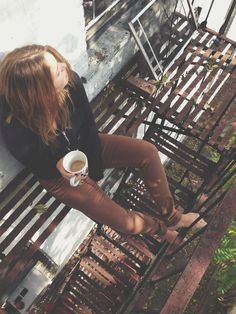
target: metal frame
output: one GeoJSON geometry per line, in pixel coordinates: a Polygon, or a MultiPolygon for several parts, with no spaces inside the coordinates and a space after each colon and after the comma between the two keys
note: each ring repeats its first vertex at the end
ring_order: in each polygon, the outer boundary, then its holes
{"type": "MultiPolygon", "coordinates": [[[[155,79],[157,80],[159,79],[159,75],[158,77],[155,71],[155,68],[153,67],[151,62],[146,52],[146,51],[143,46],[133,26],[134,25],[129,24],[129,26],[132,32],[135,39],[139,46],[142,53],[145,58],[148,65],[155,79]]],[[[163,73],[163,71],[160,65],[160,64],[157,59],[150,43],[144,30],[143,30],[146,38],[149,46],[153,54],[153,56],[161,73],[163,73]]],[[[140,21],[138,21],[140,25],[141,25],[140,21]]],[[[141,28],[143,29],[143,27],[141,28]]]]}
{"type": "Polygon", "coordinates": [[[192,19],[192,22],[193,20],[195,30],[198,29],[198,22],[195,15],[193,7],[189,0],[187,0],[187,2],[192,19]]]}
{"type": "Polygon", "coordinates": [[[115,18],[117,19],[134,5],[135,5],[136,1],[134,0],[125,1],[123,0],[116,0],[105,10],[99,15],[96,18],[95,14],[95,1],[93,4],[93,14],[95,18],[88,23],[85,28],[86,30],[86,39],[88,44],[91,39],[96,39],[95,35],[96,36],[98,36],[105,25],[106,26],[111,25],[115,18]]]}
{"type": "Polygon", "coordinates": [[[157,80],[159,79],[159,75],[157,75],[155,70],[152,64],[140,39],[137,32],[135,30],[134,23],[137,22],[141,28],[141,29],[150,48],[153,55],[154,60],[155,60],[160,71],[163,73],[163,71],[161,67],[159,62],[156,57],[151,44],[140,21],[140,17],[157,1],[155,0],[153,0],[147,5],[129,22],[129,26],[132,33],[144,57],[155,79],[157,80]]]}

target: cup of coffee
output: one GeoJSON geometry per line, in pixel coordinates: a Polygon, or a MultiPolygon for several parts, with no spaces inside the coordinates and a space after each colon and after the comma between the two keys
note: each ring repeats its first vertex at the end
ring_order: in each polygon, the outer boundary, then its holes
{"type": "Polygon", "coordinates": [[[79,175],[86,176],[88,172],[88,163],[86,155],[81,151],[77,150],[70,152],[64,156],[63,161],[63,166],[66,171],[71,173],[75,175],[74,176],[70,178],[70,184],[72,187],[76,187],[80,184],[80,180],[78,180],[76,176],[79,175]]]}

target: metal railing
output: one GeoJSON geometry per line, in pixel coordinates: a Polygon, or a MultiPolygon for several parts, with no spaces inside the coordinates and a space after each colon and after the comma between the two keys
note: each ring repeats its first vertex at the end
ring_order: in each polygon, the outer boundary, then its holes
{"type": "Polygon", "coordinates": [[[193,8],[188,0],[187,1],[177,0],[172,3],[168,2],[164,3],[156,0],[152,0],[133,18],[129,24],[130,29],[147,63],[154,78],[154,79],[159,80],[164,74],[166,66],[169,62],[169,60],[174,58],[179,51],[179,47],[184,47],[191,38],[191,32],[197,28],[197,23],[193,8]]]}
{"type": "Polygon", "coordinates": [[[118,2],[122,1],[123,0],[119,0],[111,1],[113,0],[107,1],[85,0],[84,0],[83,3],[83,4],[85,11],[85,21],[87,25],[87,28],[91,27],[94,24],[101,18],[109,11],[116,6],[118,2]]]}

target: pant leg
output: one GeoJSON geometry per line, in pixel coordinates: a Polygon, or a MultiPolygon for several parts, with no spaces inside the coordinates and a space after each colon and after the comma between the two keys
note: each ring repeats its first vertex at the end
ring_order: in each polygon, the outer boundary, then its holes
{"type": "Polygon", "coordinates": [[[46,190],[50,192],[56,199],[71,207],[79,210],[92,219],[103,224],[105,224],[116,230],[124,233],[133,234],[144,233],[153,234],[157,233],[161,235],[165,234],[167,229],[163,222],[148,215],[135,211],[131,211],[123,208],[109,198],[94,181],[87,177],[81,185],[77,187],[71,187],[68,181],[64,178],[45,180],[40,180],[40,182],[46,190]]]}
{"type": "Polygon", "coordinates": [[[104,168],[133,167],[138,168],[147,188],[157,205],[158,217],[165,222],[166,226],[172,226],[178,223],[181,218],[181,213],[174,208],[174,204],[167,180],[166,175],[159,156],[157,148],[152,144],[144,140],[132,138],[124,136],[101,134],[99,134],[102,146],[102,156],[104,168]]]}

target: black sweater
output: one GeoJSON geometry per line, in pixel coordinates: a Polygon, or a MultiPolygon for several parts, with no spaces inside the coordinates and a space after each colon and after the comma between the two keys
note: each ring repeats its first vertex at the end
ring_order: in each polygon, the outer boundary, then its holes
{"type": "Polygon", "coordinates": [[[80,78],[74,71],[74,83],[72,87],[68,87],[72,102],[68,98],[67,105],[70,113],[71,123],[71,128],[67,129],[63,132],[59,132],[56,140],[57,144],[55,149],[43,143],[38,135],[25,127],[20,121],[13,117],[10,123],[6,123],[6,119],[9,114],[9,107],[6,103],[0,102],[1,122],[1,126],[3,137],[7,147],[14,157],[29,169],[39,178],[43,179],[56,178],[62,176],[56,167],[57,161],[70,151],[78,149],[84,152],[88,156],[89,176],[94,180],[100,180],[103,176],[103,172],[101,154],[101,147],[97,129],[95,124],[93,115],[91,111],[86,93],[80,78]]]}

